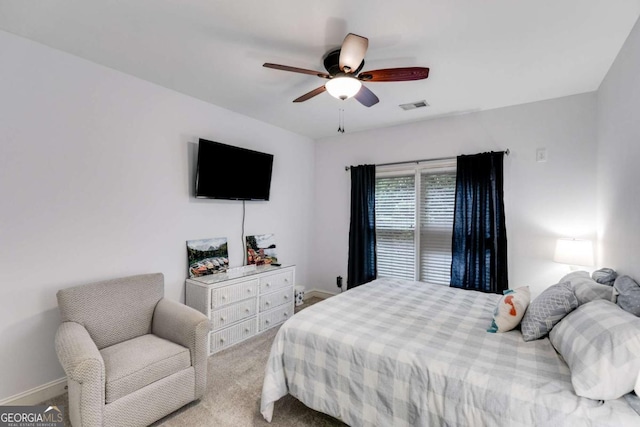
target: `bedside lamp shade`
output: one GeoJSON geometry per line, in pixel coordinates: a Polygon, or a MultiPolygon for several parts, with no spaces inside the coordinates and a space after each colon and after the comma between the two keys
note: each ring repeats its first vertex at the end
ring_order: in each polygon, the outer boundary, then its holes
{"type": "Polygon", "coordinates": [[[556,262],[566,264],[573,266],[591,266],[594,264],[593,249],[593,245],[590,240],[586,240],[566,238],[557,239],[555,253],[553,259],[556,262]]]}

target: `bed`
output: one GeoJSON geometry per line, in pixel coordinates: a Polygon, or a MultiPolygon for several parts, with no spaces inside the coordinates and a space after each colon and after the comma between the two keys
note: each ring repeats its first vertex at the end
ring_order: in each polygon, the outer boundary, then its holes
{"type": "Polygon", "coordinates": [[[639,426],[640,418],[624,397],[603,401],[577,397],[572,386],[569,368],[547,338],[524,343],[519,329],[503,333],[487,333],[499,295],[455,289],[437,285],[393,279],[379,279],[306,308],[284,323],[276,335],[266,367],[260,411],[267,421],[271,421],[275,402],[288,393],[312,409],[328,414],[352,426],[511,426],[528,425],[639,426]]]}

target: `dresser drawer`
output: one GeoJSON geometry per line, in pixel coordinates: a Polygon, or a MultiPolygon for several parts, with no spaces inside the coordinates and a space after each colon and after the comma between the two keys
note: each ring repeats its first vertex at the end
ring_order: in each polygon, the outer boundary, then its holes
{"type": "Polygon", "coordinates": [[[256,315],[256,301],[254,297],[217,310],[211,313],[211,329],[215,331],[216,330],[234,323],[238,321],[256,315]]]}
{"type": "Polygon", "coordinates": [[[275,308],[279,306],[293,301],[293,287],[289,287],[264,295],[259,296],[259,308],[260,312],[266,311],[275,308]]]}
{"type": "Polygon", "coordinates": [[[279,273],[270,275],[260,278],[260,293],[263,294],[270,292],[289,286],[293,286],[293,274],[292,270],[287,272],[279,273]]]}
{"type": "Polygon", "coordinates": [[[215,332],[210,332],[210,352],[213,353],[245,339],[255,334],[256,332],[256,322],[255,317],[253,317],[228,328],[215,332]]]}
{"type": "Polygon", "coordinates": [[[292,316],[294,313],[294,307],[293,303],[290,303],[274,310],[267,312],[259,314],[259,331],[265,330],[282,323],[292,316]]]}
{"type": "Polygon", "coordinates": [[[213,309],[245,299],[256,296],[257,294],[259,283],[259,279],[254,279],[223,287],[217,288],[211,290],[211,308],[213,309]]]}

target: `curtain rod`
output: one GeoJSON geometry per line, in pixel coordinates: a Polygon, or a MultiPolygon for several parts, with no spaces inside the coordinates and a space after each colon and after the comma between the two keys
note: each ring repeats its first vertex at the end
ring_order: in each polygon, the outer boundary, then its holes
{"type": "MultiPolygon", "coordinates": [[[[451,160],[458,158],[454,156],[452,157],[445,157],[425,159],[406,161],[394,162],[388,163],[376,164],[377,167],[382,166],[387,166],[416,163],[417,164],[424,162],[430,161],[451,160]]],[[[510,150],[506,149],[503,153],[508,156],[510,154],[510,150]]],[[[345,166],[345,171],[349,171],[351,168],[351,166],[345,166]]]]}

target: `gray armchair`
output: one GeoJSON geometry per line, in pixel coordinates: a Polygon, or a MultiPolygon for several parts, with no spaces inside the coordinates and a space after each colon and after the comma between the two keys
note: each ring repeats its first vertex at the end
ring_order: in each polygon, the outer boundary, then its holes
{"type": "Polygon", "coordinates": [[[60,290],[57,295],[62,321],[55,338],[56,353],[67,376],[69,401],[69,416],[73,426],[143,426],[148,425],[203,395],[206,387],[207,369],[207,335],[209,328],[207,317],[192,308],[164,298],[164,276],[158,273],[111,280],[60,290]]]}

